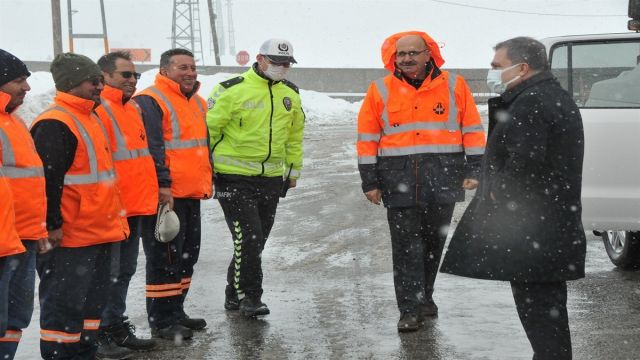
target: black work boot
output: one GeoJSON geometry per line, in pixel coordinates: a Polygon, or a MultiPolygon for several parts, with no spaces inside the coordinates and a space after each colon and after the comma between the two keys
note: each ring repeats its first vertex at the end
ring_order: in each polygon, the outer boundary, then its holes
{"type": "Polygon", "coordinates": [[[241,315],[248,317],[252,317],[264,315],[269,315],[270,311],[266,304],[264,304],[261,300],[248,297],[244,297],[240,302],[239,309],[241,315]]]}
{"type": "Polygon", "coordinates": [[[438,307],[432,299],[428,299],[422,306],[421,304],[420,310],[422,316],[430,316],[434,317],[438,315],[438,307]]]}
{"type": "Polygon", "coordinates": [[[138,338],[135,334],[135,326],[125,321],[125,322],[113,325],[104,329],[105,332],[110,335],[117,345],[128,348],[132,350],[149,350],[153,348],[157,345],[156,341],[152,339],[144,339],[138,338]]]}
{"type": "Polygon", "coordinates": [[[132,350],[128,349],[129,348],[119,346],[110,335],[106,333],[101,331],[98,337],[98,348],[96,354],[96,359],[111,360],[116,360],[129,359],[133,354],[132,350]]]}
{"type": "Polygon", "coordinates": [[[239,310],[240,306],[240,302],[237,296],[238,295],[228,296],[230,295],[225,295],[225,299],[224,308],[231,311],[239,310]]]}
{"type": "Polygon", "coordinates": [[[401,313],[400,321],[399,319],[397,326],[399,332],[410,332],[418,330],[420,327],[420,322],[417,314],[409,312],[401,313]]]}
{"type": "Polygon", "coordinates": [[[179,341],[189,339],[193,337],[193,333],[191,329],[185,327],[179,324],[176,324],[162,328],[155,328],[151,330],[152,336],[157,338],[161,338],[174,341],[179,341]]]}
{"type": "Polygon", "coordinates": [[[184,318],[179,321],[179,324],[189,329],[194,330],[199,330],[204,329],[207,325],[206,321],[204,319],[200,318],[191,318],[187,316],[184,317],[184,318]]]}

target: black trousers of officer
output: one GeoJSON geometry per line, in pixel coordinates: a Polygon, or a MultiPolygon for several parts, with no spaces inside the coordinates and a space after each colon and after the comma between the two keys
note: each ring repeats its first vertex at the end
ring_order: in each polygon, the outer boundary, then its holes
{"type": "Polygon", "coordinates": [[[150,327],[156,329],[165,328],[176,324],[187,316],[184,311],[184,302],[188,293],[195,265],[199,257],[201,241],[201,223],[200,200],[196,199],[174,198],[174,210],[180,220],[180,230],[176,237],[169,243],[158,242],[155,238],[155,229],[156,217],[144,217],[143,222],[143,231],[142,240],[146,258],[146,300],[147,310],[150,327]]]}
{"type": "Polygon", "coordinates": [[[39,291],[40,302],[41,352],[43,359],[94,359],[97,348],[96,342],[99,324],[106,301],[109,287],[111,243],[74,248],[58,247],[46,253],[37,255],[37,271],[40,278],[39,291]]]}
{"type": "Polygon", "coordinates": [[[272,177],[229,175],[218,174],[215,181],[216,193],[234,242],[234,253],[229,266],[227,276],[227,286],[225,292],[228,297],[245,296],[255,299],[260,299],[263,292],[262,284],[263,276],[261,260],[261,255],[274,222],[276,211],[283,182],[282,177],[272,177]]]}
{"type": "Polygon", "coordinates": [[[401,313],[417,313],[420,305],[431,300],[442,253],[455,203],[431,203],[426,206],[420,206],[400,208],[388,208],[387,215],[391,235],[394,281],[397,303],[401,313]]]}
{"type": "Polygon", "coordinates": [[[533,360],[558,360],[571,359],[572,355],[570,331],[568,322],[567,301],[567,290],[566,281],[561,282],[539,283],[531,283],[511,282],[512,291],[519,317],[534,352],[533,360]]]}

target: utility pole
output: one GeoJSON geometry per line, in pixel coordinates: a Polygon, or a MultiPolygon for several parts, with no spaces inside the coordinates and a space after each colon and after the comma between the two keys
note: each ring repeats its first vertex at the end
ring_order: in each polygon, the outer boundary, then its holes
{"type": "Polygon", "coordinates": [[[61,19],[60,0],[51,0],[52,17],[52,21],[53,29],[52,28],[53,36],[53,45],[54,57],[59,54],[63,52],[62,45],[62,34],[61,19]]]}
{"type": "Polygon", "coordinates": [[[221,65],[220,61],[218,40],[217,33],[215,24],[216,14],[214,13],[212,0],[208,0],[208,7],[210,22],[211,33],[213,42],[215,62],[216,65],[221,65]]]}

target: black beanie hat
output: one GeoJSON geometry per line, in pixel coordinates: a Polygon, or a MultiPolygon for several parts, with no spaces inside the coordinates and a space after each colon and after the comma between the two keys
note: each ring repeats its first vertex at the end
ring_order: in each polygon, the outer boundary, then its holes
{"type": "Polygon", "coordinates": [[[30,76],[31,74],[28,70],[26,65],[19,59],[10,53],[4,50],[0,49],[0,86],[4,85],[14,80],[19,77],[24,76],[30,76]]]}
{"type": "Polygon", "coordinates": [[[102,76],[100,68],[89,58],[82,55],[71,53],[61,53],[55,57],[50,66],[50,70],[54,80],[56,88],[57,89],[63,92],[67,92],[86,80],[90,79],[97,76],[102,76]]]}

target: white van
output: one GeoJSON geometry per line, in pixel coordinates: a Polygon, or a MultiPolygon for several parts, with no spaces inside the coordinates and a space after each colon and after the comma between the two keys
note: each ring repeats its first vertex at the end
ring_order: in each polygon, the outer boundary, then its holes
{"type": "MultiPolygon", "coordinates": [[[[542,39],[547,48],[552,71],[566,90],[571,94],[580,109],[584,125],[585,149],[582,196],[583,206],[583,223],[586,229],[602,236],[608,255],[614,264],[623,268],[635,268],[640,266],[640,33],[629,33],[567,36],[542,39]]],[[[635,18],[632,14],[632,0],[630,4],[630,17],[635,18]]]]}

